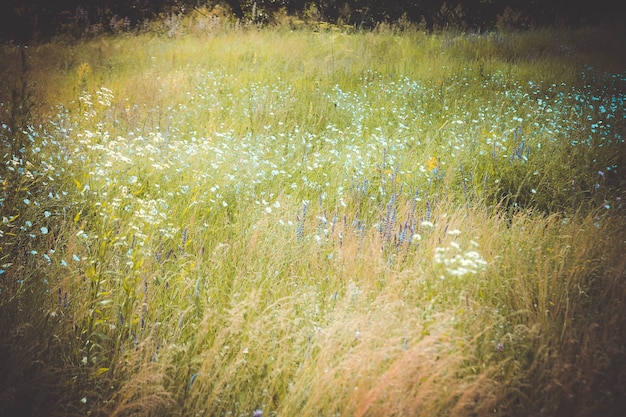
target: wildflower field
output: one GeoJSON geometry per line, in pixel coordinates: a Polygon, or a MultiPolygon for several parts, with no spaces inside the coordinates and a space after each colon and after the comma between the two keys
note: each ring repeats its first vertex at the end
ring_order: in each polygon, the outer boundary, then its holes
{"type": "Polygon", "coordinates": [[[626,386],[626,175],[626,69],[624,28],[550,29],[528,32],[473,34],[386,29],[372,32],[342,31],[334,27],[296,30],[243,28],[201,29],[181,33],[151,31],[29,46],[1,45],[0,94],[0,415],[93,416],[614,416],[625,406],[626,386]]]}

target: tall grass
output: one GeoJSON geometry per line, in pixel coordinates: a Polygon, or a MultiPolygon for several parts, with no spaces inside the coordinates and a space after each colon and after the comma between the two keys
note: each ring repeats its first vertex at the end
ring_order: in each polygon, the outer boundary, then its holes
{"type": "Polygon", "coordinates": [[[590,41],[606,34],[598,29],[479,35],[386,31],[344,34],[336,30],[257,30],[232,27],[221,32],[179,34],[172,37],[150,33],[100,38],[76,44],[46,44],[23,49],[3,45],[2,62],[8,62],[2,88],[2,210],[0,290],[3,414],[58,415],[283,415],[616,415],[624,399],[624,198],[624,61],[598,52],[590,41]]]}

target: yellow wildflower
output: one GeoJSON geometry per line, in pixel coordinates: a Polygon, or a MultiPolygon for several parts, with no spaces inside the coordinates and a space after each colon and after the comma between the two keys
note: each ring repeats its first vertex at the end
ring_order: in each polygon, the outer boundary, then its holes
{"type": "Polygon", "coordinates": [[[427,162],[427,167],[428,171],[431,171],[438,167],[438,160],[437,158],[433,156],[427,162]]]}
{"type": "Polygon", "coordinates": [[[77,68],[77,73],[78,77],[82,80],[88,76],[92,71],[90,66],[88,62],[84,62],[77,68]]]}

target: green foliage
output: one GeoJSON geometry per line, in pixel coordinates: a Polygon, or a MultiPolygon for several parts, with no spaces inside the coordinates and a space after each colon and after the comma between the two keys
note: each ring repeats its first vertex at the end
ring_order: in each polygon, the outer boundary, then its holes
{"type": "Polygon", "coordinates": [[[210,18],[210,27],[218,20],[234,22],[238,25],[255,27],[279,24],[291,27],[302,27],[304,22],[315,24],[370,30],[391,25],[403,28],[414,26],[429,30],[482,31],[494,29],[512,31],[556,25],[579,27],[623,21],[623,12],[615,8],[611,1],[575,2],[564,7],[560,0],[547,0],[532,2],[504,0],[430,0],[408,1],[370,0],[331,0],[317,1],[295,0],[140,0],[114,1],[92,0],[60,0],[49,4],[22,0],[7,0],[0,5],[0,37],[14,40],[20,43],[46,40],[56,37],[78,38],[148,29],[152,31],[160,24],[170,36],[179,33],[183,20],[193,20],[199,14],[210,18]]]}
{"type": "Polygon", "coordinates": [[[624,214],[624,77],[620,55],[599,56],[590,40],[605,35],[601,30],[472,35],[444,31],[430,36],[411,28],[356,32],[335,28],[293,31],[252,29],[229,25],[200,30],[202,17],[181,17],[183,30],[97,38],[85,43],[41,45],[25,56],[4,45],[0,55],[16,69],[3,79],[1,140],[3,149],[0,243],[0,288],[1,412],[58,415],[252,415],[256,409],[267,415],[447,415],[611,414],[624,391],[624,214]],[[36,108],[32,96],[44,98],[36,108]]]}

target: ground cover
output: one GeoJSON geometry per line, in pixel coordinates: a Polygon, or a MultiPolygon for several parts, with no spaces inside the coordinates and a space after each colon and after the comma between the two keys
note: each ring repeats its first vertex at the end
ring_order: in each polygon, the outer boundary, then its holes
{"type": "Polygon", "coordinates": [[[340,32],[337,28],[306,30],[234,28],[217,32],[180,34],[124,34],[77,43],[59,42],[28,47],[4,45],[0,137],[2,141],[0,255],[1,412],[10,415],[260,415],[612,415],[623,405],[625,384],[624,156],[626,68],[608,28],[472,35],[448,32],[428,34],[417,31],[340,32]],[[605,38],[607,51],[596,47],[605,38]]]}

